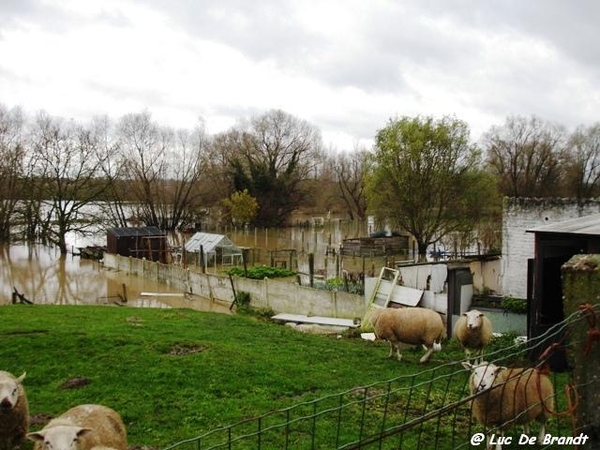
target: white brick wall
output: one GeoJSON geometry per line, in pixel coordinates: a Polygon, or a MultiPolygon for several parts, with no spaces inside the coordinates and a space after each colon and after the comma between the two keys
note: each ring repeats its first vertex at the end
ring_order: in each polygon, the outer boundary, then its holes
{"type": "Polygon", "coordinates": [[[534,258],[534,233],[526,233],[526,230],[549,224],[600,212],[600,200],[588,200],[582,205],[577,205],[577,201],[570,199],[525,199],[521,198],[505,200],[503,215],[502,234],[502,294],[520,298],[526,298],[527,292],[527,258],[534,258]]]}

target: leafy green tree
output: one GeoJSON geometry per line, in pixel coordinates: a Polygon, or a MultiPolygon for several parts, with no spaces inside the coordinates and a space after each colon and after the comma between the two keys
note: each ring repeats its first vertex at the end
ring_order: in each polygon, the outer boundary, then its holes
{"type": "Polygon", "coordinates": [[[228,209],[230,217],[233,223],[245,224],[251,222],[255,217],[259,206],[257,200],[249,194],[247,188],[242,191],[235,191],[230,197],[223,200],[223,205],[228,209]]]}
{"type": "Polygon", "coordinates": [[[468,217],[475,217],[485,204],[473,188],[473,180],[483,176],[479,168],[480,153],[469,141],[469,130],[466,123],[449,116],[436,121],[432,117],[405,117],[398,119],[391,119],[388,124],[377,132],[373,165],[367,179],[367,196],[370,210],[379,218],[389,220],[392,225],[400,227],[410,233],[416,241],[419,255],[425,255],[427,247],[452,232],[465,230],[469,223],[468,217]]]}

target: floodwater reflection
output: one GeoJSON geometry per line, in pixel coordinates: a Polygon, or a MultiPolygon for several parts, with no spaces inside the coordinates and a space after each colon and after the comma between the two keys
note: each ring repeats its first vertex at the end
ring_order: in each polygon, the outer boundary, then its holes
{"type": "Polygon", "coordinates": [[[0,304],[10,304],[15,290],[34,303],[41,304],[123,304],[123,299],[127,299],[126,305],[141,307],[180,307],[206,311],[229,312],[229,307],[197,296],[185,296],[180,292],[175,292],[168,286],[139,277],[127,275],[121,272],[106,270],[99,262],[80,258],[71,254],[63,255],[56,249],[40,245],[12,245],[0,247],[0,304]]]}

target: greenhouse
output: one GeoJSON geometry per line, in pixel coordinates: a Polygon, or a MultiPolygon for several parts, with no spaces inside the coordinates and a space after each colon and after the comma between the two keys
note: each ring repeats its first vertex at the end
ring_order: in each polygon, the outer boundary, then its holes
{"type": "MultiPolygon", "coordinates": [[[[184,246],[186,253],[195,253],[194,262],[200,265],[202,260],[202,252],[204,255],[204,263],[206,266],[211,265],[238,265],[242,263],[242,249],[234,244],[228,237],[224,235],[201,232],[197,232],[186,242],[184,246]]],[[[192,263],[192,258],[188,255],[188,261],[192,263]]]]}

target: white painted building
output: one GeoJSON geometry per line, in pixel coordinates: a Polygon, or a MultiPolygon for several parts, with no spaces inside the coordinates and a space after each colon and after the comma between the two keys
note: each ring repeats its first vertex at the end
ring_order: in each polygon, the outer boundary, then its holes
{"type": "Polygon", "coordinates": [[[559,199],[553,198],[541,199],[510,198],[505,200],[502,228],[502,264],[501,275],[503,295],[523,298],[527,298],[527,273],[528,259],[534,258],[534,234],[527,231],[541,226],[598,213],[600,212],[600,200],[586,200],[583,204],[579,204],[573,199],[559,199]]]}

